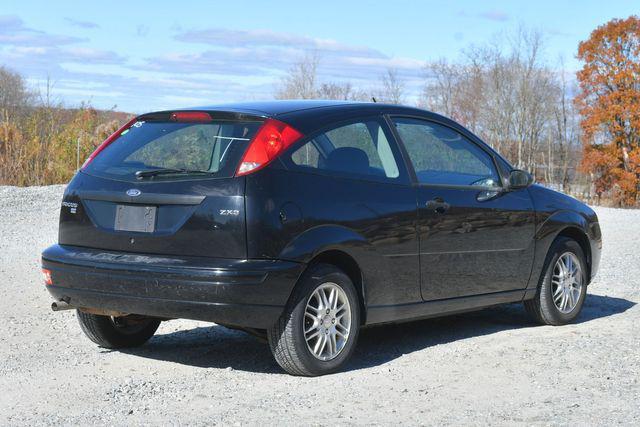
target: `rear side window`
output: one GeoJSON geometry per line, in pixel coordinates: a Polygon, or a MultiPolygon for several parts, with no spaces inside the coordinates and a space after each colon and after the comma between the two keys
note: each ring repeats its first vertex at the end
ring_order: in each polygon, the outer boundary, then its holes
{"type": "Polygon", "coordinates": [[[419,182],[426,184],[489,186],[499,186],[499,177],[493,161],[489,154],[455,130],[439,124],[415,119],[398,118],[393,120],[399,135],[407,151],[415,170],[419,182]]]}
{"type": "Polygon", "coordinates": [[[334,172],[343,175],[350,175],[364,177],[372,177],[396,179],[400,176],[398,165],[394,151],[384,130],[378,121],[370,121],[353,123],[333,129],[317,136],[292,152],[290,156],[290,161],[301,169],[334,172]]]}
{"type": "Polygon", "coordinates": [[[203,123],[158,122],[154,121],[145,122],[141,121],[136,123],[102,151],[86,168],[85,172],[93,175],[117,179],[135,179],[135,172],[159,169],[184,169],[192,172],[178,175],[172,174],[158,175],[153,179],[179,179],[185,177],[191,177],[195,174],[212,177],[232,177],[235,173],[239,161],[249,142],[261,125],[259,121],[246,122],[226,121],[203,123]]]}

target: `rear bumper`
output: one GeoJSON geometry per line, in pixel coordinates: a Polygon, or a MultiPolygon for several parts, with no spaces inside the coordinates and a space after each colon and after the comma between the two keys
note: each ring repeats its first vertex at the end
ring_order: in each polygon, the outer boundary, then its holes
{"type": "Polygon", "coordinates": [[[70,246],[54,245],[45,250],[42,255],[42,267],[51,271],[52,283],[47,289],[56,300],[64,300],[74,307],[94,308],[168,318],[185,318],[253,328],[266,328],[274,324],[280,315],[299,276],[304,268],[304,264],[275,260],[239,260],[198,257],[174,257],[104,251],[70,246]]]}

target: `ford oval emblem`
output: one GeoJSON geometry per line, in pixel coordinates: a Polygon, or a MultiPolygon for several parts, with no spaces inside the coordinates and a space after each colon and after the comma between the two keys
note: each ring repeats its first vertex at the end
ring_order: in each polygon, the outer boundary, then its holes
{"type": "Polygon", "coordinates": [[[126,191],[126,194],[131,197],[136,197],[140,195],[141,193],[141,191],[137,189],[130,189],[126,191]]]}

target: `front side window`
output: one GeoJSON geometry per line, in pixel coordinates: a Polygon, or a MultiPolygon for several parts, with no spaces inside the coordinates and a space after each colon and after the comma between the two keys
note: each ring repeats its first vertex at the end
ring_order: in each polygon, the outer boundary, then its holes
{"type": "Polygon", "coordinates": [[[418,181],[424,184],[500,187],[500,179],[492,159],[488,153],[456,131],[448,127],[424,120],[404,118],[397,118],[393,120],[414,167],[418,181]]]}
{"type": "Polygon", "coordinates": [[[400,173],[392,147],[384,130],[378,121],[374,121],[358,122],[339,127],[317,136],[292,152],[290,158],[292,163],[302,169],[335,172],[339,174],[366,177],[373,177],[394,179],[399,177],[400,173]]]}

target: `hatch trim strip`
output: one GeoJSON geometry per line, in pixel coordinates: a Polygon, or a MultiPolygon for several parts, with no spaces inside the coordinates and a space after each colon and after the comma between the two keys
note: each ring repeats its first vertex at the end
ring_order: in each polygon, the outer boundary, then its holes
{"type": "Polygon", "coordinates": [[[156,193],[143,193],[135,197],[129,196],[124,192],[98,191],[77,191],[76,195],[83,199],[87,200],[106,201],[135,204],[154,205],[199,205],[205,198],[205,196],[199,195],[172,194],[156,193]]]}

